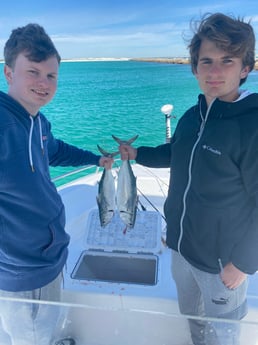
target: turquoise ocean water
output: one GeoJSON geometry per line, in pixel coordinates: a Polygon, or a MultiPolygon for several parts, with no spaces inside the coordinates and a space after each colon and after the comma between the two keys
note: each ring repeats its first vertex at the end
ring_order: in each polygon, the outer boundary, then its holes
{"type": "MultiPolygon", "coordinates": [[[[111,133],[126,140],[138,133],[139,137],[134,146],[145,145],[157,145],[165,142],[165,118],[160,109],[162,105],[169,103],[174,105],[173,114],[177,117],[171,121],[172,132],[178,120],[189,107],[196,103],[199,92],[198,84],[191,72],[189,65],[181,65],[128,61],[93,61],[89,62],[61,62],[57,93],[51,103],[41,109],[52,124],[52,130],[55,136],[67,142],[92,151],[98,153],[97,144],[111,152],[117,150],[117,145],[112,138],[111,133]]],[[[254,71],[249,76],[248,81],[243,87],[258,93],[258,71],[254,71]]],[[[59,168],[51,168],[51,173],[53,177],[67,172],[70,168],[59,168]]],[[[0,89],[4,91],[8,90],[2,72],[0,78],[0,89]]],[[[0,64],[1,69],[4,64],[0,64]]]]}

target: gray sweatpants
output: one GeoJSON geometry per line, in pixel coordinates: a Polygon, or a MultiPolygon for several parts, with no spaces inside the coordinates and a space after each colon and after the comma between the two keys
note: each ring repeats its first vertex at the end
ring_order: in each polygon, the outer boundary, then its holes
{"type": "MultiPolygon", "coordinates": [[[[223,283],[219,274],[212,274],[199,270],[191,265],[179,254],[175,251],[172,251],[172,274],[177,287],[179,308],[182,314],[197,316],[199,317],[222,318],[229,320],[240,320],[246,315],[247,311],[246,295],[247,289],[247,279],[237,289],[228,289],[223,283]]],[[[239,345],[240,327],[237,322],[219,321],[205,321],[198,319],[189,319],[189,323],[193,345],[239,345]]]]}
{"type": "Polygon", "coordinates": [[[62,274],[60,274],[55,280],[42,288],[30,291],[11,292],[0,290],[0,328],[2,322],[2,328],[0,332],[0,345],[49,345],[53,336],[60,313],[60,308],[58,305],[46,303],[37,303],[37,301],[60,301],[62,274]],[[27,301],[22,302],[22,299],[33,300],[33,302],[27,301]]]}

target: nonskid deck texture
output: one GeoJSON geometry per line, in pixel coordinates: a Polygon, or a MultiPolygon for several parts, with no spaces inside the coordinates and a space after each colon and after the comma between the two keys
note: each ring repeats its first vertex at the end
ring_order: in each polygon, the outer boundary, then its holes
{"type": "Polygon", "coordinates": [[[161,226],[160,218],[158,213],[153,211],[140,211],[137,213],[135,225],[133,229],[128,229],[124,232],[125,225],[124,225],[117,212],[112,220],[104,229],[100,225],[98,212],[97,208],[90,213],[88,220],[86,244],[90,248],[100,249],[107,248],[118,250],[125,250],[129,252],[146,252],[155,251],[160,242],[161,226]]]}

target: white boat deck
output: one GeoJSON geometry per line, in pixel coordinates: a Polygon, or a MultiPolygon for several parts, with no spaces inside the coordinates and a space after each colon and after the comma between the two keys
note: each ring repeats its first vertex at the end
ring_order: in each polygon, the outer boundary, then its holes
{"type": "MultiPolygon", "coordinates": [[[[87,327],[88,339],[94,338],[97,344],[113,344],[121,344],[121,338],[116,336],[115,333],[131,335],[129,344],[141,344],[143,340],[139,341],[139,335],[144,328],[143,321],[148,323],[149,335],[142,334],[143,339],[148,339],[148,344],[162,344],[169,344],[170,334],[166,331],[170,328],[167,323],[170,318],[166,315],[174,314],[178,316],[177,296],[175,286],[170,273],[171,251],[163,245],[161,238],[165,236],[165,224],[162,218],[163,210],[163,205],[167,191],[168,183],[168,169],[158,169],[158,176],[155,169],[150,170],[134,165],[133,167],[139,190],[140,204],[146,208],[147,212],[154,213],[160,222],[160,234],[155,234],[156,240],[152,254],[150,249],[144,255],[157,257],[157,282],[153,285],[102,281],[73,279],[72,274],[82,253],[90,247],[87,241],[89,216],[93,210],[97,210],[96,196],[98,191],[98,185],[96,184],[100,177],[88,176],[68,185],[59,191],[66,207],[67,219],[67,232],[72,236],[69,248],[69,257],[64,277],[63,301],[71,303],[85,305],[93,309],[88,309],[86,314],[84,309],[81,310],[85,317],[78,317],[78,311],[76,311],[76,330],[77,338],[81,333],[80,320],[84,319],[89,312],[91,321],[84,324],[83,333],[87,327]],[[96,331],[96,325],[94,321],[98,316],[102,319],[101,323],[106,325],[102,331],[105,335],[99,335],[96,340],[96,334],[92,329],[96,331]],[[138,334],[137,341],[132,342],[132,334],[138,334]],[[111,319],[116,328],[108,326],[111,319]],[[158,336],[154,336],[159,326],[158,336]],[[88,335],[90,328],[92,336],[88,335]]],[[[189,343],[189,335],[185,320],[179,316],[173,320],[178,336],[177,345],[189,343]]],[[[99,246],[93,245],[96,251],[102,247],[107,254],[113,249],[119,248],[123,256],[127,256],[123,243],[115,243],[107,244],[105,239],[105,244],[99,246]]],[[[120,224],[121,232],[121,237],[127,237],[127,240],[119,240],[131,242],[135,228],[123,233],[124,226],[120,224]]],[[[137,256],[137,245],[133,244],[131,250],[132,256],[137,256]]],[[[140,215],[146,211],[139,211],[140,215]]],[[[142,218],[142,226],[145,218],[142,218]]],[[[101,231],[107,232],[106,228],[101,231]]]]}
{"type": "MultiPolygon", "coordinates": [[[[161,267],[170,267],[170,252],[163,244],[160,237],[165,235],[165,226],[164,221],[160,215],[158,215],[161,222],[160,229],[160,234],[154,235],[159,237],[159,243],[156,243],[156,248],[152,248],[155,256],[159,256],[159,261],[158,284],[150,287],[130,284],[126,284],[122,287],[120,283],[91,282],[72,279],[71,274],[82,252],[92,247],[97,250],[102,249],[108,252],[116,249],[126,251],[125,243],[132,243],[132,236],[134,229],[129,230],[123,235],[123,225],[119,223],[121,230],[120,242],[125,238],[124,243],[120,243],[120,247],[117,243],[106,243],[107,239],[102,243],[90,245],[87,241],[88,231],[87,227],[88,217],[93,210],[97,210],[96,198],[98,186],[96,184],[96,177],[91,181],[92,177],[86,177],[87,183],[90,179],[89,185],[84,185],[85,178],[80,179],[74,186],[69,186],[61,190],[60,192],[67,210],[67,225],[66,230],[71,236],[71,241],[69,249],[69,259],[67,263],[67,274],[65,277],[65,290],[80,291],[85,291],[85,285],[87,285],[87,292],[99,292],[102,286],[106,293],[110,293],[114,296],[116,292],[120,297],[122,290],[122,295],[151,296],[158,296],[162,285],[166,286],[170,286],[170,288],[160,292],[160,298],[171,298],[176,299],[176,294],[175,289],[171,288],[171,277],[167,272],[162,272],[161,267]],[[80,207],[78,207],[78,200],[80,200],[80,207]]],[[[167,174],[164,173],[164,180],[160,180],[154,184],[154,180],[146,174],[137,182],[140,187],[141,192],[148,197],[153,204],[162,213],[163,204],[167,185],[167,174]],[[147,190],[153,190],[154,196],[145,194],[147,190]]],[[[140,195],[140,201],[150,213],[156,212],[144,197],[140,195]]],[[[133,244],[130,252],[137,252],[137,245],[133,244]]],[[[105,234],[107,229],[101,229],[105,234]]],[[[144,251],[144,249],[139,249],[139,251],[144,251]]]]}
{"type": "MultiPolygon", "coordinates": [[[[163,217],[163,208],[168,186],[168,169],[150,169],[135,165],[133,167],[137,182],[140,204],[150,213],[155,212],[160,220],[160,232],[158,236],[156,248],[145,253],[137,253],[136,246],[132,245],[133,251],[126,253],[125,246],[115,242],[113,237],[110,245],[110,238],[99,245],[88,239],[89,233],[94,225],[89,219],[97,208],[96,198],[100,176],[90,175],[79,179],[60,188],[59,191],[66,208],[67,222],[66,230],[71,236],[68,259],[64,279],[63,302],[81,306],[81,310],[71,309],[70,316],[77,339],[84,339],[82,344],[111,345],[121,345],[121,338],[125,344],[132,345],[184,345],[191,344],[186,319],[178,311],[176,289],[170,273],[171,259],[171,251],[164,245],[165,231],[165,223],[163,217]],[[154,284],[131,283],[118,281],[107,281],[99,279],[82,279],[74,276],[75,268],[81,255],[85,252],[91,254],[103,256],[107,259],[113,256],[131,257],[135,258],[139,255],[147,255],[151,258],[157,257],[157,270],[154,284]]],[[[251,282],[248,293],[249,297],[250,312],[243,322],[247,322],[242,332],[243,344],[247,344],[247,332],[249,338],[248,345],[258,344],[258,336],[253,336],[256,331],[258,301],[257,296],[258,286],[257,275],[250,277],[251,282]],[[255,324],[255,328],[249,328],[255,324]]],[[[121,225],[121,236],[130,241],[134,228],[123,234],[123,225],[121,225]]],[[[144,217],[144,211],[139,211],[140,217],[144,217]]],[[[105,237],[107,233],[107,229],[102,229],[105,237]]],[[[119,269],[114,265],[114,270],[119,269]]],[[[145,218],[142,218],[142,226],[145,218]]],[[[125,265],[125,271],[129,268],[125,265]]],[[[98,236],[102,236],[101,232],[98,236]]]]}

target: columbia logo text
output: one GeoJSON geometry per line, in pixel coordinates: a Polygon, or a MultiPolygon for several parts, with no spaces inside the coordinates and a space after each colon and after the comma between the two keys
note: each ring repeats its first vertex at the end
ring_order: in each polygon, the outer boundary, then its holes
{"type": "Polygon", "coordinates": [[[205,150],[207,150],[217,155],[221,155],[221,152],[219,150],[215,149],[208,145],[205,144],[201,147],[205,150]]]}

